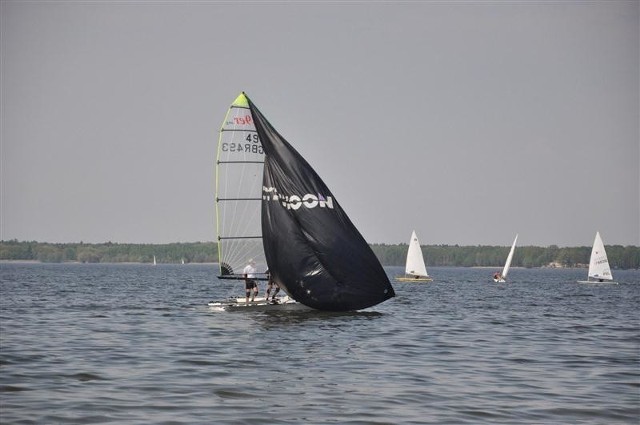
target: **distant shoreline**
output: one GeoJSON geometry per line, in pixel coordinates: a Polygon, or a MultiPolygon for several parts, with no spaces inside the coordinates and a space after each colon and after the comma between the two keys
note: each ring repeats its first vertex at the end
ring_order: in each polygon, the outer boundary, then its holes
{"type": "MultiPolygon", "coordinates": [[[[76,261],[50,262],[35,260],[12,260],[0,259],[0,264],[37,264],[50,265],[54,264],[75,265],[145,265],[154,266],[152,262],[82,262],[76,261]]],[[[513,269],[581,269],[588,268],[588,265],[577,265],[579,266],[567,267],[556,266],[554,267],[546,266],[528,267],[516,266],[510,267],[513,269]]],[[[210,262],[191,262],[182,264],[173,262],[168,262],[166,263],[157,263],[155,266],[165,266],[169,265],[174,266],[191,266],[195,265],[212,266],[218,266],[218,263],[210,262]]],[[[427,266],[431,268],[458,268],[481,269],[493,269],[502,268],[504,265],[486,266],[457,266],[453,265],[447,266],[427,266]]],[[[400,265],[383,265],[383,267],[404,267],[400,265]]]]}
{"type": "MultiPolygon", "coordinates": [[[[35,260],[14,260],[0,259],[0,264],[62,264],[69,265],[73,264],[80,265],[155,265],[150,262],[88,262],[72,261],[54,262],[50,262],[35,260]]],[[[156,266],[171,265],[185,266],[196,265],[218,265],[218,263],[208,262],[192,262],[184,263],[168,262],[166,263],[157,263],[156,266]]]]}
{"type": "MultiPolygon", "coordinates": [[[[144,264],[152,264],[155,258],[158,264],[218,264],[218,243],[208,242],[161,244],[163,245],[106,243],[102,244],[57,244],[11,240],[0,242],[0,261],[12,261],[53,263],[144,264]]],[[[464,267],[501,268],[509,251],[509,246],[420,245],[427,267],[464,267]]],[[[516,248],[512,266],[528,268],[586,268],[590,260],[591,246],[564,248],[552,245],[548,247],[522,246],[516,248]]],[[[610,266],[614,269],[640,269],[640,247],[613,245],[605,245],[610,266]]],[[[369,244],[370,248],[383,266],[405,266],[408,244],[389,245],[385,244],[369,244]]]]}

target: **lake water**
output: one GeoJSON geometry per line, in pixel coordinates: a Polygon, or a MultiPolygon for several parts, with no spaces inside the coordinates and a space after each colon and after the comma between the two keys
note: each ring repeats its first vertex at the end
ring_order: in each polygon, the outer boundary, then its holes
{"type": "MultiPolygon", "coordinates": [[[[640,271],[613,271],[619,285],[582,285],[573,282],[586,277],[586,270],[511,269],[511,284],[488,283],[493,269],[429,268],[435,282],[427,284],[395,283],[397,297],[365,311],[346,313],[241,309],[225,312],[210,310],[207,301],[243,294],[242,282],[217,282],[213,265],[152,265],[0,264],[0,423],[5,424],[304,424],[638,424],[640,420],[640,271]]],[[[390,276],[402,273],[400,268],[387,267],[390,276]]]]}

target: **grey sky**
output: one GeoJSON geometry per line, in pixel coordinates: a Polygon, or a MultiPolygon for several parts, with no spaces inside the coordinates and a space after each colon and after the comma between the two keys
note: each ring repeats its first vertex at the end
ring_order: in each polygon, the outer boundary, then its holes
{"type": "Polygon", "coordinates": [[[130,242],[153,243],[215,240],[213,170],[218,130],[229,105],[243,89],[278,130],[315,167],[367,241],[374,243],[406,243],[414,228],[423,244],[509,244],[519,232],[519,245],[590,245],[598,229],[606,244],[640,245],[639,2],[353,2],[349,3],[229,2],[1,2],[1,238],[58,242],[130,242]]]}

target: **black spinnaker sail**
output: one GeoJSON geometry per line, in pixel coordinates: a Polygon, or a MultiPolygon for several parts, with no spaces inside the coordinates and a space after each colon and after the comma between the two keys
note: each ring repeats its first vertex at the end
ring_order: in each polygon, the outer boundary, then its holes
{"type": "Polygon", "coordinates": [[[296,301],[316,309],[334,311],[347,311],[363,309],[375,305],[396,295],[382,266],[365,240],[349,219],[322,180],[301,155],[275,130],[247,96],[257,133],[265,153],[262,208],[262,234],[266,260],[272,277],[296,301]]]}

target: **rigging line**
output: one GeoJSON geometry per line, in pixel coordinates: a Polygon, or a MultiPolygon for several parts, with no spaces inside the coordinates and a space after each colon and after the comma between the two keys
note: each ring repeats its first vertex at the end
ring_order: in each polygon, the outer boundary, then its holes
{"type": "Polygon", "coordinates": [[[220,240],[229,240],[248,239],[262,239],[262,236],[230,236],[226,237],[220,236],[217,238],[220,240]]]}
{"type": "Polygon", "coordinates": [[[216,198],[216,201],[260,201],[263,199],[261,198],[216,198]]]}
{"type": "Polygon", "coordinates": [[[262,164],[265,162],[263,161],[217,161],[217,164],[262,164]]]}

